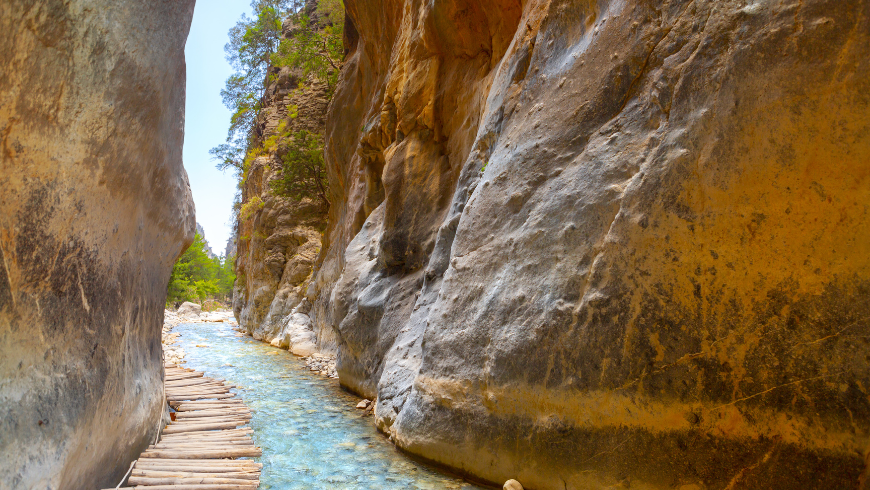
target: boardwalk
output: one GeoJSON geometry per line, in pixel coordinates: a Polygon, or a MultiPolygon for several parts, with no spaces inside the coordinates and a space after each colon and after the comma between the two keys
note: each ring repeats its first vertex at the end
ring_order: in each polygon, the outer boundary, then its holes
{"type": "Polygon", "coordinates": [[[254,446],[251,437],[253,430],[245,426],[251,418],[250,410],[228,390],[232,387],[219,380],[206,377],[202,373],[172,364],[166,364],[166,399],[176,412],[172,414],[173,421],[163,431],[158,443],[149,447],[133,465],[125,489],[172,490],[254,490],[258,487],[261,464],[248,460],[239,460],[233,458],[261,456],[261,449],[254,446]]]}

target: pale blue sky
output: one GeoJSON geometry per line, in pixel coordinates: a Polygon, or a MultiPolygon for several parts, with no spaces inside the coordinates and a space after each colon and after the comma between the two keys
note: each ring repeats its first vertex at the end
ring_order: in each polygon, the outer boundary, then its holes
{"type": "Polygon", "coordinates": [[[196,4],[192,25],[186,46],[187,80],[185,128],[185,139],[183,153],[184,165],[187,171],[195,203],[197,221],[203,226],[207,240],[215,253],[223,255],[230,231],[232,199],[236,190],[236,180],[230,171],[222,172],[215,168],[216,162],[210,158],[209,149],[224,142],[229,124],[230,113],[221,102],[220,91],[232,71],[226,60],[223,49],[228,40],[227,33],[244,12],[250,16],[250,0],[199,0],[196,4]]]}

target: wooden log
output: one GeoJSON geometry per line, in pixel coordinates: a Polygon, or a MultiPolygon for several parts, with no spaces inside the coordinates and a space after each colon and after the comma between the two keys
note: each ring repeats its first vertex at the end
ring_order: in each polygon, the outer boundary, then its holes
{"type": "Polygon", "coordinates": [[[225,403],[221,403],[202,405],[191,405],[190,402],[174,402],[177,404],[173,408],[178,412],[185,412],[203,410],[234,409],[244,409],[249,411],[240,400],[237,404],[232,400],[221,400],[225,403]],[[232,403],[226,403],[228,402],[234,402],[232,403]]]}
{"type": "Polygon", "coordinates": [[[142,470],[134,469],[131,475],[141,477],[186,477],[191,478],[195,477],[212,478],[232,478],[248,480],[255,480],[259,478],[259,471],[242,472],[238,471],[218,472],[200,472],[178,471],[142,470]]]}
{"type": "Polygon", "coordinates": [[[194,406],[222,405],[230,405],[237,404],[244,405],[243,401],[239,399],[235,400],[205,400],[197,401],[181,402],[177,402],[178,405],[186,404],[194,406]]]}
{"type": "Polygon", "coordinates": [[[167,387],[165,391],[168,394],[178,395],[197,394],[211,394],[228,393],[231,388],[220,386],[212,386],[214,387],[194,388],[189,387],[175,388],[167,387]]]}
{"type": "Polygon", "coordinates": [[[156,485],[196,484],[239,484],[248,485],[252,483],[250,480],[244,479],[205,477],[162,477],[154,478],[150,477],[132,476],[128,478],[128,484],[135,485],[147,485],[151,486],[156,485]]]}
{"type": "Polygon", "coordinates": [[[169,434],[165,434],[159,442],[164,442],[194,439],[206,440],[207,439],[228,439],[249,438],[254,431],[250,428],[243,427],[242,429],[213,431],[198,431],[189,433],[169,434]]]}
{"type": "Polygon", "coordinates": [[[227,446],[253,445],[253,441],[249,438],[247,439],[219,439],[215,440],[201,439],[186,440],[178,441],[161,442],[148,448],[155,447],[159,448],[165,445],[203,445],[224,444],[227,446]]]}
{"type": "Polygon", "coordinates": [[[229,443],[238,444],[243,443],[247,444],[252,442],[251,437],[235,437],[231,438],[196,438],[161,441],[157,445],[166,444],[200,444],[229,443]]]}
{"type": "MultiPolygon", "coordinates": [[[[240,427],[238,428],[230,428],[221,430],[217,430],[206,432],[196,434],[196,436],[213,436],[232,435],[235,433],[251,433],[252,429],[248,427],[240,427]]],[[[179,435],[173,434],[168,434],[164,432],[164,436],[171,438],[174,437],[179,437],[179,435]]],[[[176,424],[173,424],[167,427],[172,427],[176,424]]]]}
{"type": "Polygon", "coordinates": [[[175,413],[177,418],[203,418],[217,415],[230,414],[250,417],[252,415],[250,411],[239,409],[216,409],[212,410],[203,410],[179,412],[175,413]]]}
{"type": "MultiPolygon", "coordinates": [[[[246,432],[224,433],[225,429],[218,431],[214,431],[214,435],[209,431],[200,431],[184,433],[169,434],[156,443],[165,443],[178,442],[192,440],[237,440],[241,439],[250,440],[252,432],[246,432]]],[[[250,431],[253,429],[242,427],[250,431]]]]}
{"type": "Polygon", "coordinates": [[[204,376],[203,373],[186,373],[170,374],[168,372],[165,378],[165,381],[175,380],[192,379],[202,378],[204,376]]]}
{"type": "Polygon", "coordinates": [[[147,449],[154,449],[181,448],[193,446],[214,447],[222,448],[249,447],[253,447],[253,441],[229,441],[221,440],[219,441],[192,441],[181,443],[171,443],[165,446],[161,444],[150,446],[147,449]]]}
{"type": "Polygon", "coordinates": [[[249,418],[230,416],[222,416],[218,417],[201,418],[185,419],[178,419],[168,427],[177,427],[195,425],[211,424],[218,423],[239,421],[243,424],[248,423],[249,418]]]}
{"type": "MultiPolygon", "coordinates": [[[[197,444],[210,445],[219,444],[231,447],[235,447],[241,445],[249,445],[254,442],[249,439],[246,440],[242,439],[218,439],[214,440],[192,439],[194,440],[173,441],[165,442],[166,445],[191,444],[197,444]]],[[[163,445],[164,441],[155,445],[158,446],[163,445]]]]}
{"type": "Polygon", "coordinates": [[[191,383],[195,384],[200,383],[222,383],[226,380],[217,378],[213,378],[206,376],[195,376],[192,374],[187,375],[181,375],[184,376],[189,376],[187,377],[181,377],[165,378],[165,383],[191,383]]]}
{"type": "Polygon", "coordinates": [[[243,410],[198,410],[191,412],[176,412],[175,417],[177,419],[198,419],[212,417],[244,417],[251,418],[251,412],[247,412],[243,410]]]}
{"type": "Polygon", "coordinates": [[[226,459],[186,459],[180,460],[176,459],[154,458],[138,459],[134,468],[139,468],[140,464],[144,466],[164,465],[183,466],[219,467],[236,468],[262,468],[263,464],[250,460],[226,459]]]}
{"type": "Polygon", "coordinates": [[[149,448],[170,445],[176,446],[185,445],[204,445],[225,444],[234,446],[241,445],[253,444],[253,441],[249,438],[245,439],[241,438],[226,439],[223,438],[214,440],[204,439],[198,439],[174,441],[161,441],[154,445],[149,445],[149,448]]]}
{"type": "Polygon", "coordinates": [[[222,385],[219,386],[215,385],[214,386],[198,387],[182,387],[180,388],[166,387],[166,393],[185,394],[212,393],[224,393],[229,392],[230,388],[222,385]]]}
{"type": "Polygon", "coordinates": [[[222,429],[231,429],[246,424],[242,421],[236,422],[226,422],[206,424],[197,424],[180,426],[176,423],[165,428],[163,432],[165,434],[174,434],[188,432],[195,432],[222,429]]]}
{"type": "Polygon", "coordinates": [[[224,385],[224,381],[211,380],[204,378],[192,378],[194,379],[171,380],[166,380],[164,384],[168,387],[180,387],[191,386],[214,385],[224,385]]]}
{"type": "Polygon", "coordinates": [[[259,485],[258,483],[245,485],[241,484],[186,484],[164,485],[125,487],[131,490],[256,490],[259,485]]]}
{"type": "MultiPolygon", "coordinates": [[[[173,443],[167,444],[168,448],[182,448],[186,446],[195,446],[216,447],[220,448],[224,447],[228,448],[243,447],[253,447],[253,441],[232,441],[220,440],[218,441],[192,441],[181,443],[173,443]]],[[[161,444],[151,446],[147,449],[167,449],[161,444]]]]}
{"type": "MultiPolygon", "coordinates": [[[[135,470],[153,471],[158,470],[165,471],[165,468],[172,468],[172,471],[199,472],[212,472],[216,473],[223,472],[259,472],[262,468],[252,465],[220,465],[212,463],[186,463],[190,460],[181,460],[175,459],[166,462],[160,461],[143,465],[136,465],[135,470]]],[[[207,460],[212,462],[235,461],[244,461],[253,462],[246,460],[207,460]]],[[[146,461],[152,461],[147,458],[146,461]]]]}
{"type": "Polygon", "coordinates": [[[191,469],[191,467],[180,466],[178,470],[148,469],[134,469],[132,474],[138,476],[200,476],[229,477],[243,479],[258,479],[260,471],[255,469],[221,468],[215,468],[191,469]]]}
{"type": "Polygon", "coordinates": [[[231,438],[235,437],[248,436],[253,433],[253,429],[246,427],[220,430],[212,431],[199,431],[191,433],[165,434],[161,437],[161,441],[166,440],[171,440],[195,438],[231,438]]]}
{"type": "Polygon", "coordinates": [[[259,448],[240,448],[236,449],[194,450],[196,451],[176,450],[147,450],[141,454],[140,458],[155,458],[178,459],[199,459],[222,458],[253,457],[258,457],[262,455],[262,450],[259,448]]]}
{"type": "Polygon", "coordinates": [[[166,398],[169,401],[184,401],[189,400],[212,399],[218,399],[231,398],[235,397],[235,394],[231,394],[207,394],[185,395],[175,395],[171,396],[167,395],[166,398]]]}

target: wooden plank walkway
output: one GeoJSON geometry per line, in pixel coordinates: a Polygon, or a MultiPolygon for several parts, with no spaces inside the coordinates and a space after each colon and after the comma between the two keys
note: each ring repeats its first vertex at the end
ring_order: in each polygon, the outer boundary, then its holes
{"type": "Polygon", "coordinates": [[[166,364],[165,394],[167,402],[177,411],[171,415],[173,420],[163,431],[158,443],[149,447],[134,464],[125,489],[170,490],[254,490],[258,488],[261,464],[250,460],[238,460],[233,458],[261,456],[263,450],[254,446],[251,436],[253,430],[246,426],[252,416],[250,410],[228,390],[233,387],[220,380],[207,377],[201,372],[171,364],[166,364]]]}

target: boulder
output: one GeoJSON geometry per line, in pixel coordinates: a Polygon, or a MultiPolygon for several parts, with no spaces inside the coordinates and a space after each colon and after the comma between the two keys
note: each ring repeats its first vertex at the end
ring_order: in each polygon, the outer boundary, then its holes
{"type": "Polygon", "coordinates": [[[185,94],[185,43],[193,13],[194,0],[46,0],[0,2],[0,235],[0,483],[3,488],[24,489],[114,488],[140,452],[153,442],[163,413],[161,335],[167,285],[174,261],[194,238],[194,207],[182,159],[185,94]]]}
{"type": "Polygon", "coordinates": [[[202,313],[202,309],[200,305],[195,303],[189,302],[185,302],[177,309],[177,315],[182,317],[193,318],[198,318],[202,313]]]}

